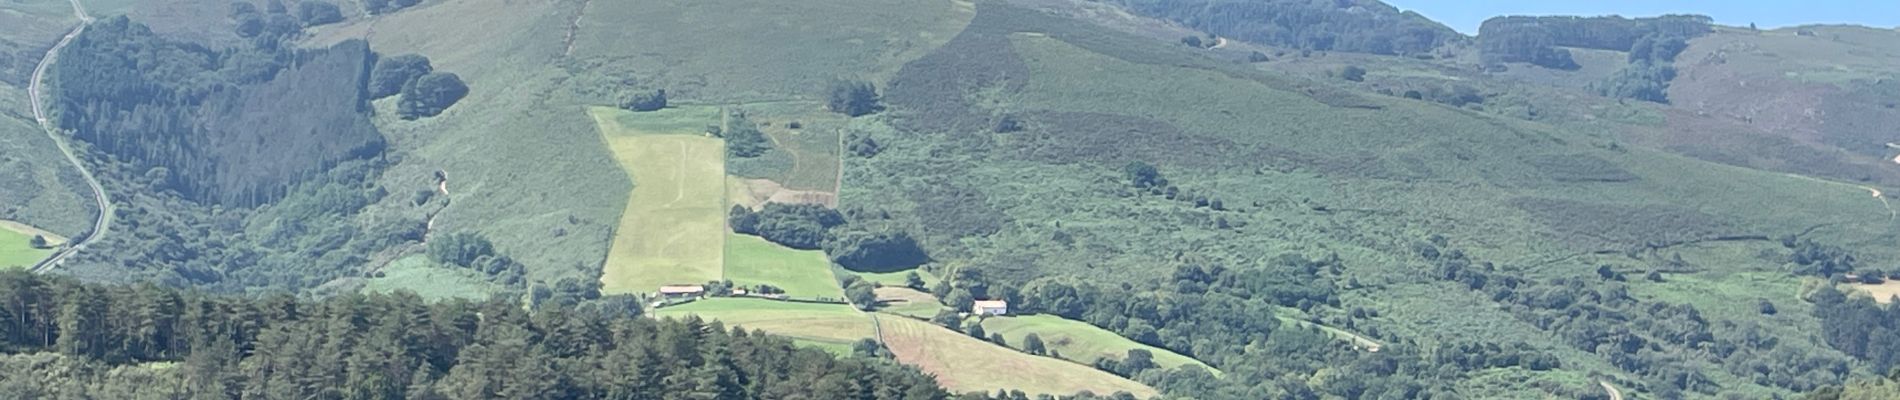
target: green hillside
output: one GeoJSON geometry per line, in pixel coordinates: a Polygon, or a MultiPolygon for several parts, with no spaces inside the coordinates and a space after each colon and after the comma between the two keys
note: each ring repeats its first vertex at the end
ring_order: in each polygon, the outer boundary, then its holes
{"type": "MultiPolygon", "coordinates": [[[[701,341],[789,346],[651,324],[542,327],[545,321],[634,315],[657,286],[725,281],[740,287],[774,286],[799,301],[848,299],[860,306],[714,297],[646,311],[648,317],[716,321],[781,336],[871,365],[908,364],[953,391],[1164,395],[1168,398],[1788,398],[1846,384],[1863,392],[1871,377],[1900,365],[1894,311],[1851,290],[1881,286],[1900,257],[1900,166],[1895,165],[1900,33],[1874,28],[1819,26],[1766,31],[1710,26],[1706,18],[1498,18],[1475,38],[1377,1],[1235,0],[1018,0],[288,1],[110,0],[93,4],[100,19],[55,63],[56,118],[117,207],[111,236],[82,250],[54,272],[97,282],[151,282],[241,296],[412,298],[433,308],[357,325],[439,324],[482,339],[493,366],[540,347],[577,360],[597,343],[677,341],[682,347],[590,363],[638,377],[652,357],[688,357],[699,375],[666,391],[721,390],[717,398],[786,398],[701,361],[747,364],[743,354],[673,354],[701,341]],[[1007,300],[1011,313],[965,327],[975,300],[1007,300]],[[1019,353],[1032,332],[1060,356],[1019,353]],[[446,320],[469,308],[485,299],[482,321],[446,320]],[[642,112],[629,100],[658,98],[667,104],[642,112]],[[491,318],[510,331],[473,330],[491,318]]],[[[25,107],[22,73],[72,23],[67,2],[24,0],[0,5],[0,165],[0,217],[76,237],[92,219],[88,192],[25,107]]],[[[481,380],[493,375],[433,360],[390,367],[397,375],[454,382],[469,397],[559,397],[481,380]]],[[[62,356],[106,366],[182,359],[181,371],[257,355],[165,354],[140,359],[61,341],[62,356]]],[[[580,367],[548,361],[509,374],[577,386],[632,377],[560,374],[580,367]]],[[[0,244],[0,267],[46,255],[0,244]]],[[[861,397],[943,399],[942,393],[864,393],[861,397]]],[[[400,397],[392,393],[297,393],[303,397],[400,397]]],[[[825,353],[762,361],[826,364],[825,353]]],[[[321,343],[382,346],[369,335],[321,343]]],[[[228,393],[269,392],[237,381],[228,393]]],[[[92,322],[115,331],[131,321],[92,322]]]]}

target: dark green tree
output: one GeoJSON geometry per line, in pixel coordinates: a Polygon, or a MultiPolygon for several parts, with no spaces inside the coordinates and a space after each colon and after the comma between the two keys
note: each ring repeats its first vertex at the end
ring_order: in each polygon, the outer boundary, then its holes
{"type": "Polygon", "coordinates": [[[921,291],[925,290],[926,285],[924,281],[918,273],[912,270],[905,275],[905,286],[912,289],[921,291]]]}
{"type": "Polygon", "coordinates": [[[438,115],[467,95],[470,90],[458,76],[452,73],[432,72],[417,78],[414,83],[404,88],[398,112],[402,118],[410,120],[438,115]]]}
{"type": "Polygon", "coordinates": [[[1362,67],[1351,65],[1343,68],[1340,73],[1340,77],[1345,80],[1355,82],[1363,82],[1367,71],[1362,67]]]}
{"type": "Polygon", "coordinates": [[[832,111],[854,117],[870,114],[882,109],[877,91],[874,85],[868,82],[851,80],[834,80],[829,85],[827,91],[827,108],[832,111]]]}
{"type": "Polygon", "coordinates": [[[1168,182],[1159,172],[1154,166],[1142,161],[1134,161],[1125,165],[1123,169],[1124,173],[1135,187],[1144,189],[1167,186],[1168,182]]]}
{"type": "Polygon", "coordinates": [[[845,294],[848,300],[854,305],[863,310],[871,310],[877,307],[877,297],[875,293],[875,285],[869,281],[863,280],[857,280],[845,287],[845,294]]]}
{"type": "Polygon", "coordinates": [[[372,69],[368,85],[368,93],[371,99],[378,99],[403,93],[404,88],[414,82],[419,78],[434,71],[430,61],[426,57],[416,54],[404,54],[379,58],[372,69]]]}
{"type": "Polygon", "coordinates": [[[297,4],[297,17],[305,27],[322,25],[340,22],[344,20],[341,10],[337,5],[325,1],[315,0],[303,0],[297,4]]]}
{"type": "Polygon", "coordinates": [[[825,243],[824,248],[833,261],[848,269],[864,272],[892,272],[913,268],[929,261],[929,257],[918,243],[908,233],[901,231],[871,232],[850,230],[825,243]]]}
{"type": "Polygon", "coordinates": [[[46,238],[42,235],[35,234],[29,241],[29,246],[36,249],[44,249],[49,247],[49,244],[46,238]]]}
{"type": "Polygon", "coordinates": [[[1034,333],[1030,333],[1025,336],[1023,344],[1023,351],[1035,355],[1044,355],[1047,351],[1045,344],[1038,334],[1034,333]]]}

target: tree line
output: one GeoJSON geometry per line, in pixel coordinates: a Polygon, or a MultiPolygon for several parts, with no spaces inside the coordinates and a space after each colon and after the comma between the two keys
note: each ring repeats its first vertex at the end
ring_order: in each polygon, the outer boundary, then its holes
{"type": "Polygon", "coordinates": [[[929,261],[929,257],[920,245],[906,231],[873,229],[850,226],[844,215],[823,205],[768,203],[757,212],[743,206],[735,206],[729,211],[728,223],[735,233],[759,236],[768,241],[796,249],[823,249],[835,263],[855,271],[870,272],[884,272],[908,269],[929,261]]]}
{"type": "Polygon", "coordinates": [[[15,271],[0,272],[0,398],[150,398],[173,399],[309,398],[446,399],[944,399],[950,396],[929,377],[913,368],[878,359],[836,358],[822,351],[796,348],[787,340],[695,319],[658,321],[640,318],[636,300],[614,295],[577,305],[525,310],[514,300],[426,302],[408,291],[389,295],[343,295],[321,300],[301,300],[287,296],[223,297],[146,285],[102,286],[15,271]]]}
{"type": "Polygon", "coordinates": [[[1648,41],[1652,44],[1660,38],[1691,39],[1705,35],[1712,30],[1712,19],[1706,16],[1694,15],[1668,15],[1659,17],[1630,19],[1616,16],[1600,17],[1553,16],[1508,16],[1489,19],[1481,25],[1479,35],[1480,52],[1485,64],[1524,62],[1549,68],[1572,70],[1579,67],[1569,53],[1560,47],[1571,47],[1633,52],[1640,42],[1648,41]]]}
{"type": "Polygon", "coordinates": [[[1222,1],[1210,0],[1117,0],[1118,4],[1143,15],[1170,20],[1210,34],[1252,42],[1307,50],[1352,52],[1391,55],[1402,55],[1427,53],[1447,43],[1463,40],[1463,36],[1451,29],[1416,13],[1402,12],[1391,6],[1377,2],[1279,0],[1222,1]]]}

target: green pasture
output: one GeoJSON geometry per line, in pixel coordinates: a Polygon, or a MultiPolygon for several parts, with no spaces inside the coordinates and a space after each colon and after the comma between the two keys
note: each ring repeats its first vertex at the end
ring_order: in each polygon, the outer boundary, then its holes
{"type": "Polygon", "coordinates": [[[750,298],[708,298],[680,305],[661,308],[650,312],[656,318],[682,318],[693,314],[705,320],[719,320],[729,327],[737,326],[792,338],[797,343],[805,344],[835,352],[842,346],[847,352],[850,344],[864,338],[873,338],[876,334],[871,317],[847,305],[792,302],[750,298]]]}
{"type": "Polygon", "coordinates": [[[1048,315],[1027,315],[988,317],[983,319],[982,324],[986,332],[1002,334],[1010,347],[1021,349],[1027,334],[1037,334],[1048,349],[1055,351],[1064,359],[1091,365],[1101,359],[1122,359],[1130,349],[1143,349],[1152,353],[1157,364],[1167,368],[1176,368],[1183,365],[1195,365],[1206,369],[1218,375],[1220,371],[1195,359],[1164,349],[1135,342],[1110,331],[1086,323],[1048,315]]]}
{"type": "Polygon", "coordinates": [[[734,234],[728,234],[726,240],[726,253],[724,257],[724,278],[742,287],[763,284],[768,284],[784,290],[786,295],[801,299],[843,299],[843,293],[832,273],[829,260],[822,251],[792,249],[765,240],[757,236],[734,234]]]}
{"type": "Polygon", "coordinates": [[[1144,399],[1158,394],[1155,390],[1142,384],[1083,365],[1054,358],[1034,356],[1019,352],[923,321],[904,317],[885,316],[879,318],[886,345],[900,362],[915,366],[937,377],[940,384],[954,392],[1020,390],[1032,396],[1040,394],[1067,395],[1087,390],[1099,395],[1125,391],[1144,399]]]}
{"type": "Polygon", "coordinates": [[[29,245],[32,235],[0,227],[0,268],[22,268],[30,266],[44,259],[52,253],[52,249],[43,249],[35,248],[29,245]]]}
{"type": "Polygon", "coordinates": [[[487,299],[498,287],[488,281],[478,272],[467,269],[442,266],[429,261],[426,255],[412,255],[392,262],[381,270],[381,276],[370,279],[361,291],[365,293],[388,293],[400,290],[410,290],[425,299],[433,301],[458,298],[478,301],[487,299]]]}

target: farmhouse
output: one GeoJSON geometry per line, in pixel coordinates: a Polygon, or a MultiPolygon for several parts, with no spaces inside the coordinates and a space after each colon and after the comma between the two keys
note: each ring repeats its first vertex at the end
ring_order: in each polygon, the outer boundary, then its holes
{"type": "Polygon", "coordinates": [[[1007,315],[1008,311],[1007,302],[1002,300],[978,300],[973,303],[972,308],[972,312],[977,315],[1007,315]]]}
{"type": "Polygon", "coordinates": [[[704,287],[699,285],[666,285],[659,288],[659,294],[666,299],[680,299],[701,296],[705,291],[704,287]]]}

